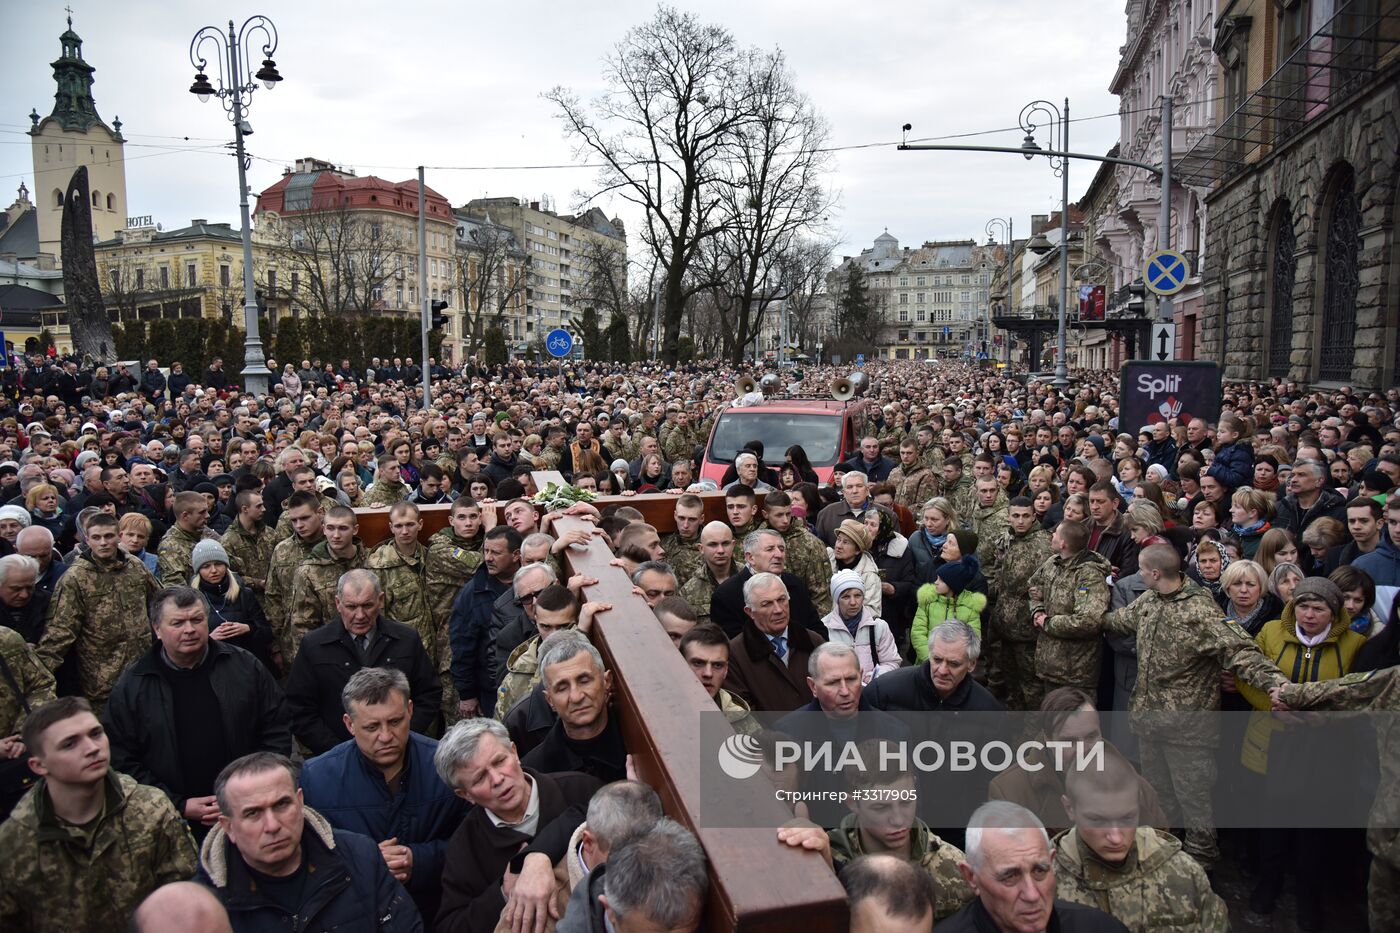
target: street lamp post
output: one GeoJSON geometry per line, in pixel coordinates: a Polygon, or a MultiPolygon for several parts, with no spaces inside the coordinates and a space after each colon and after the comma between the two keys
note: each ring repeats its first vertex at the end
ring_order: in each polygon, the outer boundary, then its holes
{"type": "MultiPolygon", "coordinates": [[[[1014,248],[1014,223],[1012,217],[1004,218],[996,217],[988,221],[985,228],[989,245],[994,244],[996,231],[1004,232],[1006,245],[1005,268],[1005,311],[1008,315],[1012,306],[1011,302],[1012,256],[1014,248]]],[[[1006,344],[1005,349],[1005,362],[1009,370],[1011,360],[1010,351],[1010,332],[1004,334],[1006,344]]]]}
{"type": "MultiPolygon", "coordinates": [[[[1069,158],[1062,156],[1048,155],[1054,173],[1062,179],[1062,196],[1059,251],[1059,299],[1057,337],[1057,355],[1053,385],[1061,389],[1069,384],[1067,361],[1068,245],[1068,199],[1069,187],[1068,172],[1069,158]]],[[[1020,127],[1026,134],[1021,148],[1027,160],[1045,152],[1036,142],[1034,134],[1039,125],[1031,119],[1041,114],[1051,119],[1050,132],[1050,150],[1069,153],[1068,129],[1069,117],[1069,103],[1066,97],[1062,109],[1045,100],[1034,101],[1023,108],[1019,118],[1020,127]]]]}
{"type": "Polygon", "coordinates": [[[250,213],[246,175],[248,165],[243,138],[253,133],[246,117],[252,94],[260,80],[270,90],[282,79],[271,56],[278,46],[277,31],[271,20],[257,14],[238,27],[230,19],[226,35],[219,27],[205,26],[194,35],[190,48],[190,61],[197,72],[190,91],[204,103],[212,96],[218,97],[234,126],[235,152],[238,170],[243,259],[244,309],[246,334],[243,379],[245,390],[255,395],[267,394],[270,377],[260,339],[252,254],[250,213]],[[263,63],[256,73],[250,73],[249,42],[257,32],[266,40],[262,45],[263,63]],[[206,73],[209,59],[200,53],[210,42],[215,49],[217,90],[206,73]]]}

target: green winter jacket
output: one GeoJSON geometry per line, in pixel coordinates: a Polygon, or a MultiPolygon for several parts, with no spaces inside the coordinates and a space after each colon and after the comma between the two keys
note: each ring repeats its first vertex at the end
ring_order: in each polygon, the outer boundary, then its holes
{"type": "Polygon", "coordinates": [[[910,638],[915,651],[918,663],[928,660],[928,640],[933,629],[943,622],[954,619],[966,622],[981,636],[981,614],[987,607],[987,596],[967,589],[955,599],[937,593],[936,584],[925,584],[917,590],[918,607],[912,625],[910,638]]]}

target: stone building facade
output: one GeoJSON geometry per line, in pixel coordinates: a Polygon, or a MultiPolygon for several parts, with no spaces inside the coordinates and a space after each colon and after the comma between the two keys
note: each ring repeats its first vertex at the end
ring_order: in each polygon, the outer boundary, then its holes
{"type": "MultiPolygon", "coordinates": [[[[1189,181],[1214,184],[1207,197],[1211,220],[1206,249],[1213,258],[1206,281],[1204,356],[1222,360],[1227,378],[1283,378],[1313,384],[1382,388],[1394,385],[1400,373],[1400,348],[1395,337],[1400,317],[1400,246],[1395,237],[1400,203],[1400,48],[1397,43],[1398,0],[1370,0],[1281,7],[1268,0],[1233,4],[1217,24],[1216,48],[1225,69],[1268,74],[1232,111],[1212,137],[1188,153],[1184,167],[1189,181]]],[[[1228,73],[1221,82],[1228,90],[1234,82],[1228,73]]]]}

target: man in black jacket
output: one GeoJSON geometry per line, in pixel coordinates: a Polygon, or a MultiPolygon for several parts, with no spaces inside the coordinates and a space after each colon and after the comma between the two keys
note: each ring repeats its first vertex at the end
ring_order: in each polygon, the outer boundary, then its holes
{"type": "Polygon", "coordinates": [[[343,721],[342,692],[350,677],[363,667],[385,667],[400,670],[408,677],[413,705],[412,731],[431,735],[440,715],[442,685],[417,633],[412,627],[382,617],[384,598],[378,577],[369,570],[357,569],[344,573],[337,582],[335,599],[337,614],[329,623],[308,633],[303,639],[287,681],[286,690],[294,734],[315,754],[323,753],[351,737],[343,721]]]}
{"type": "Polygon", "coordinates": [[[732,638],[740,634],[743,629],[745,619],[743,590],[745,582],[758,573],[772,573],[779,576],[787,588],[789,599],[791,621],[825,638],[826,629],[815,609],[810,590],[801,578],[785,570],[786,544],[780,532],[764,529],[753,533],[743,542],[745,567],[732,575],[716,588],[711,598],[710,621],[718,625],[732,638]]]}
{"type": "Polygon", "coordinates": [[[161,591],[153,599],[149,613],[156,644],[121,674],[103,715],[115,769],[164,791],[201,837],[215,824],[221,812],[214,796],[214,781],[224,766],[243,755],[261,751],[291,754],[290,716],[282,694],[268,670],[251,653],[210,638],[207,604],[201,595],[190,587],[176,586],[161,591]]]}
{"type": "Polygon", "coordinates": [[[930,637],[929,660],[920,665],[891,671],[877,678],[865,687],[864,694],[874,708],[889,712],[924,711],[1000,712],[1004,708],[990,693],[970,676],[980,656],[981,641],[975,630],[961,620],[948,620],[935,627],[930,637]]]}
{"type": "Polygon", "coordinates": [[[1127,933],[1127,927],[1105,912],[1056,899],[1054,848],[1041,822],[1027,809],[1006,801],[992,801],[979,807],[968,821],[966,836],[966,861],[957,867],[978,899],[936,926],[941,933],[979,933],[1023,931],[1070,933],[1127,933]],[[1012,886],[1004,881],[1009,876],[1020,880],[1012,886]]]}
{"type": "Polygon", "coordinates": [[[539,668],[545,699],[558,717],[542,742],[522,758],[524,764],[543,773],[577,771],[591,775],[606,783],[626,778],[626,750],[617,720],[610,715],[611,674],[606,670],[600,653],[581,632],[568,630],[551,635],[541,644],[539,650],[539,668]]]}
{"type": "Polygon", "coordinates": [[[450,839],[444,864],[441,906],[434,926],[437,933],[490,933],[500,920],[522,919],[521,928],[531,929],[542,912],[548,912],[554,894],[553,867],[567,852],[570,837],[585,818],[588,801],[601,785],[595,777],[577,773],[542,774],[522,766],[503,725],[491,719],[477,717],[456,722],[440,742],[434,761],[440,777],[461,797],[475,805],[450,839]],[[503,917],[506,902],[502,882],[508,870],[517,877],[509,914],[503,917]],[[520,895],[524,890],[543,892],[539,897],[527,898],[520,895]]]}

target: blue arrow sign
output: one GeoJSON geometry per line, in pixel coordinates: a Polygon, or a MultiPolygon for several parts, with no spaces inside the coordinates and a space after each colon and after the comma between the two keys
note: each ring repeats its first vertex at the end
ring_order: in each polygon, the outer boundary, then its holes
{"type": "Polygon", "coordinates": [[[1185,258],[1181,253],[1170,250],[1162,250],[1151,254],[1144,266],[1144,282],[1149,290],[1158,295],[1169,296],[1181,291],[1184,286],[1189,273],[1189,267],[1185,258]]]}
{"type": "Polygon", "coordinates": [[[569,355],[573,348],[574,338],[568,331],[561,328],[550,331],[546,339],[546,346],[549,353],[556,358],[562,358],[569,355]]]}

